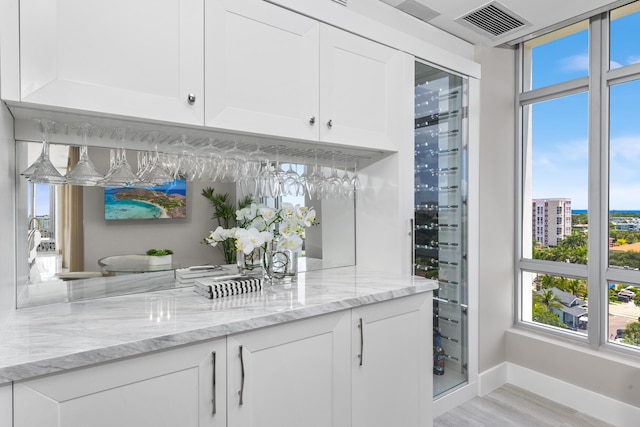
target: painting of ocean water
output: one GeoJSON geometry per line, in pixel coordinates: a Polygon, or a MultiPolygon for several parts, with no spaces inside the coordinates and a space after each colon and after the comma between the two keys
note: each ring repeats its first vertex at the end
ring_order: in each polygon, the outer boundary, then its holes
{"type": "Polygon", "coordinates": [[[175,180],[159,186],[139,187],[105,187],[104,194],[104,204],[105,220],[159,219],[186,218],[186,180],[175,180]]]}

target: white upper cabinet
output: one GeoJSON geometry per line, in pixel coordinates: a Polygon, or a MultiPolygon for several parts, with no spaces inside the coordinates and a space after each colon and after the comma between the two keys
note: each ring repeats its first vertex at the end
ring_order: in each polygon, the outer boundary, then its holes
{"type": "Polygon", "coordinates": [[[21,0],[20,8],[20,98],[25,102],[90,111],[189,124],[202,124],[204,107],[203,99],[203,54],[204,34],[202,12],[204,7],[203,0],[54,0],[49,1],[21,0]],[[195,102],[189,103],[189,94],[195,95],[195,102]]]}
{"type": "Polygon", "coordinates": [[[217,0],[206,2],[205,45],[206,98],[205,113],[205,126],[309,140],[318,140],[318,126],[310,123],[311,118],[318,115],[319,94],[318,90],[319,68],[318,45],[319,41],[319,22],[258,0],[217,0]]]}
{"type": "Polygon", "coordinates": [[[403,134],[403,124],[408,124],[403,119],[404,105],[411,103],[412,95],[411,88],[406,77],[407,67],[413,68],[413,60],[410,55],[332,27],[322,25],[320,37],[320,110],[321,114],[320,133],[320,141],[377,149],[396,150],[403,134]]]}
{"type": "Polygon", "coordinates": [[[206,126],[291,138],[394,151],[402,134],[402,106],[411,104],[411,74],[405,75],[408,66],[413,73],[413,61],[410,55],[316,21],[279,7],[257,0],[218,0],[206,2],[205,41],[206,98],[205,119],[206,126]]]}
{"type": "Polygon", "coordinates": [[[22,0],[20,4],[20,101],[32,104],[214,128],[305,141],[320,142],[379,150],[397,150],[409,117],[400,106],[411,105],[413,61],[410,55],[261,0],[52,0],[48,1],[22,0]]]}

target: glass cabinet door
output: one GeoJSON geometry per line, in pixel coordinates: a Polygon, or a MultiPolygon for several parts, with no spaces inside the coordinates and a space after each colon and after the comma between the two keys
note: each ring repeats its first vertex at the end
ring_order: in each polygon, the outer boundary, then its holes
{"type": "Polygon", "coordinates": [[[415,72],[415,116],[414,201],[415,205],[414,246],[414,274],[438,280],[439,288],[434,292],[433,353],[434,396],[440,396],[451,391],[467,382],[467,363],[468,353],[467,320],[466,213],[467,186],[466,109],[466,79],[416,61],[415,72]]]}

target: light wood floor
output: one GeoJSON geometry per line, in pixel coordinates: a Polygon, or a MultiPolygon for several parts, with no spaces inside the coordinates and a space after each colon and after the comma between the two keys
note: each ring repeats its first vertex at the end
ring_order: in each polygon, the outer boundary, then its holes
{"type": "Polygon", "coordinates": [[[475,398],[443,414],[434,420],[434,427],[540,427],[544,426],[555,427],[613,427],[611,425],[544,398],[508,384],[484,396],[475,398]]]}

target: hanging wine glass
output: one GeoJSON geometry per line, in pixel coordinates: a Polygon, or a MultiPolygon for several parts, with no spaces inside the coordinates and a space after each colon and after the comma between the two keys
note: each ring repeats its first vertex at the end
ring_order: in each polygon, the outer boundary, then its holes
{"type": "Polygon", "coordinates": [[[300,182],[300,176],[297,171],[293,169],[293,164],[289,162],[288,168],[283,177],[284,187],[284,191],[286,195],[295,196],[303,196],[304,192],[300,182]]]}
{"type": "Polygon", "coordinates": [[[167,182],[170,182],[174,180],[174,176],[166,170],[162,163],[158,149],[158,140],[164,133],[157,131],[152,131],[146,133],[142,139],[144,141],[153,149],[146,153],[146,160],[144,170],[140,171],[137,176],[139,183],[150,185],[162,185],[167,182]]]}
{"type": "Polygon", "coordinates": [[[43,136],[42,147],[42,151],[40,155],[32,165],[24,171],[22,173],[31,183],[60,185],[64,184],[66,180],[55,167],[50,160],[49,153],[50,148],[49,143],[50,134],[55,128],[55,122],[44,119],[36,119],[36,121],[39,125],[43,136]]]}
{"type": "Polygon", "coordinates": [[[231,149],[223,153],[223,158],[222,162],[223,166],[220,176],[220,180],[223,182],[239,182],[246,174],[246,157],[244,153],[237,148],[237,142],[234,142],[231,149]]]}
{"type": "Polygon", "coordinates": [[[322,183],[323,175],[319,172],[318,155],[322,150],[316,149],[311,151],[314,155],[314,162],[313,166],[309,165],[307,167],[312,169],[311,173],[306,176],[305,184],[308,197],[312,199],[316,196],[318,200],[320,199],[319,194],[321,193],[320,188],[322,183]]]}
{"type": "Polygon", "coordinates": [[[127,129],[125,128],[114,128],[113,137],[120,139],[120,146],[116,151],[115,166],[111,171],[105,175],[104,179],[99,182],[98,185],[106,187],[127,187],[131,186],[138,181],[138,178],[131,168],[126,157],[125,140],[127,129]]]}
{"type": "Polygon", "coordinates": [[[262,196],[263,185],[263,175],[267,169],[269,162],[268,155],[257,146],[255,151],[249,153],[246,157],[246,175],[240,182],[240,188],[243,195],[248,196],[262,196]]]}
{"type": "Polygon", "coordinates": [[[341,186],[342,182],[338,174],[335,162],[335,156],[340,152],[335,152],[335,151],[331,153],[332,155],[332,163],[330,176],[326,179],[323,185],[325,191],[324,195],[328,198],[336,198],[340,197],[341,193],[341,186]]]}
{"type": "Polygon", "coordinates": [[[80,151],[79,159],[75,166],[66,174],[66,180],[67,184],[83,186],[96,186],[104,177],[96,169],[88,155],[87,139],[90,133],[97,128],[89,123],[79,123],[74,126],[78,132],[82,137],[83,142],[80,151]]]}
{"type": "Polygon", "coordinates": [[[203,160],[203,165],[201,179],[207,181],[214,181],[219,177],[222,164],[222,152],[215,144],[215,138],[208,138],[206,144],[198,150],[198,154],[203,160]]]}
{"type": "Polygon", "coordinates": [[[197,174],[197,165],[194,147],[188,143],[188,136],[183,134],[179,136],[179,138],[169,144],[169,152],[173,155],[177,156],[176,158],[177,162],[173,165],[174,169],[171,171],[174,179],[181,178],[188,180],[193,180],[197,174]]]}
{"type": "Polygon", "coordinates": [[[347,161],[345,158],[344,165],[343,175],[341,179],[341,190],[342,196],[348,199],[353,197],[353,188],[351,182],[351,178],[349,175],[347,168],[347,161]]]}
{"type": "Polygon", "coordinates": [[[361,181],[360,180],[358,176],[357,169],[357,161],[355,161],[354,164],[354,169],[353,176],[351,179],[351,183],[354,193],[356,193],[362,189],[361,181]]]}

